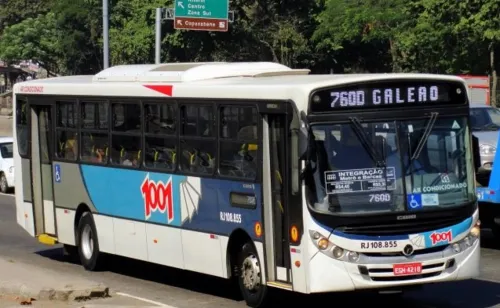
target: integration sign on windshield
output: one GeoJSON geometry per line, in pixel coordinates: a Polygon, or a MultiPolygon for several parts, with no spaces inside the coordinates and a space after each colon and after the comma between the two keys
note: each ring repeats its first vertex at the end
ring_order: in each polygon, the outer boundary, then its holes
{"type": "Polygon", "coordinates": [[[310,106],[311,112],[324,112],[336,110],[365,108],[388,107],[406,106],[443,104],[448,105],[464,104],[466,101],[466,91],[463,85],[456,83],[432,82],[424,81],[420,82],[414,81],[408,81],[404,82],[387,82],[341,86],[315,91],[311,97],[311,101],[310,106]]]}
{"type": "Polygon", "coordinates": [[[388,167],[386,168],[371,168],[347,170],[333,171],[325,172],[325,176],[326,190],[327,194],[337,194],[359,192],[368,192],[379,191],[396,190],[396,182],[395,167],[388,167]]]}

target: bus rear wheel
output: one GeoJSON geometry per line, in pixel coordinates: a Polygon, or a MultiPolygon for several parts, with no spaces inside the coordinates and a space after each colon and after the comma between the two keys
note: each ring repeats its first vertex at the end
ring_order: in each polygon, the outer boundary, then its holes
{"type": "Polygon", "coordinates": [[[94,221],[92,216],[90,212],[85,212],[80,219],[77,230],[78,256],[79,254],[80,261],[86,270],[95,271],[99,269],[102,263],[102,257],[99,248],[97,233],[94,221]]]}
{"type": "Polygon", "coordinates": [[[267,298],[267,293],[268,289],[266,285],[262,284],[262,273],[263,269],[256,250],[253,244],[248,242],[242,246],[238,259],[239,274],[238,281],[240,290],[245,301],[248,306],[256,308],[257,307],[263,307],[267,298]]]}

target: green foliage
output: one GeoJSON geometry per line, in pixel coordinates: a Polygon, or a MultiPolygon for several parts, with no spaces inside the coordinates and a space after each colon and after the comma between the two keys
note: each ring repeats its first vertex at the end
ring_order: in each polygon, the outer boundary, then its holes
{"type": "MultiPolygon", "coordinates": [[[[235,12],[235,22],[230,24],[228,33],[174,30],[172,20],[162,21],[162,61],[276,61],[292,67],[309,67],[315,72],[337,73],[407,71],[457,74],[463,73],[482,74],[498,69],[498,61],[490,64],[491,55],[500,50],[500,2],[495,0],[362,0],[231,0],[229,8],[235,12]]],[[[70,74],[92,74],[102,69],[102,0],[0,0],[0,59],[11,62],[27,59],[37,60],[53,73],[70,74]]],[[[153,63],[155,46],[155,8],[160,7],[173,7],[173,0],[110,0],[110,64],[153,63]]]]}
{"type": "Polygon", "coordinates": [[[35,18],[28,18],[19,23],[13,25],[5,29],[0,42],[0,58],[8,62],[14,62],[28,59],[32,59],[39,62],[50,72],[57,73],[60,69],[59,62],[61,54],[59,52],[59,33],[57,29],[55,17],[53,13],[49,13],[45,15],[40,15],[35,18]]]}
{"type": "Polygon", "coordinates": [[[47,13],[50,9],[51,4],[53,0],[0,0],[0,35],[6,27],[17,24],[24,20],[28,18],[36,18],[39,14],[43,14],[47,13]]]}

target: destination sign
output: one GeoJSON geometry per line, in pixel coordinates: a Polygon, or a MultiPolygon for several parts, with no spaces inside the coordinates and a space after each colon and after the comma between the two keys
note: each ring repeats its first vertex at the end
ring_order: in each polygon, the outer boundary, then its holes
{"type": "Polygon", "coordinates": [[[390,82],[350,85],[319,90],[314,92],[311,96],[310,108],[311,112],[326,112],[336,110],[371,108],[378,108],[409,106],[444,105],[454,105],[465,104],[467,95],[465,88],[461,84],[454,82],[423,82],[407,81],[405,82],[390,82]]]}
{"type": "Polygon", "coordinates": [[[349,170],[329,171],[325,172],[326,194],[337,194],[381,191],[394,190],[396,189],[396,184],[395,167],[388,167],[386,168],[377,168],[355,169],[349,170]]]}

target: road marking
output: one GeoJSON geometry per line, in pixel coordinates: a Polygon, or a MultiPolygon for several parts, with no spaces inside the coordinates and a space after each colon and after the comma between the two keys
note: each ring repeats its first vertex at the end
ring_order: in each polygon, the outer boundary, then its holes
{"type": "Polygon", "coordinates": [[[162,307],[169,308],[178,308],[176,307],[164,304],[160,302],[158,302],[144,298],[121,292],[116,292],[116,294],[122,296],[132,298],[137,300],[142,301],[155,305],[162,307]]]}

